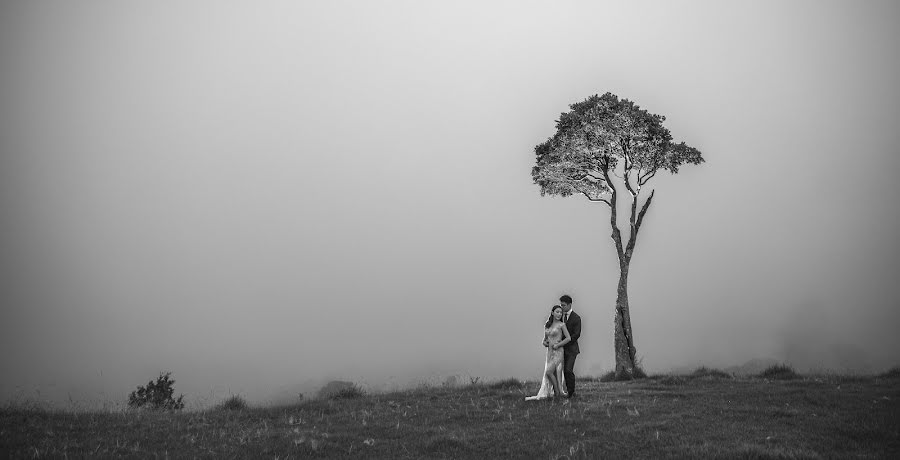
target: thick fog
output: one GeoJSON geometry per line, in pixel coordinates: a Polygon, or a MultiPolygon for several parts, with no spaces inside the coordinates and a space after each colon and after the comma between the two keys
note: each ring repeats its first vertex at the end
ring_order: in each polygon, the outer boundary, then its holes
{"type": "Polygon", "coordinates": [[[193,408],[239,393],[254,403],[288,400],[330,379],[352,380],[374,390],[442,382],[447,376],[537,379],[543,368],[542,325],[560,294],[571,294],[584,323],[576,375],[599,374],[613,367],[613,316],[618,270],[606,209],[581,199],[541,197],[530,176],[535,146],[554,133],[556,119],[572,103],[610,91],[666,118],[674,137],[701,150],[707,162],[649,182],[657,190],[632,261],[629,290],[638,357],[650,373],[706,366],[729,367],[755,359],[786,361],[801,369],[876,372],[899,364],[900,174],[900,9],[896,2],[251,2],[5,2],[0,8],[0,368],[3,401],[44,400],[62,404],[117,405],[137,386],[168,370],[193,408]]]}

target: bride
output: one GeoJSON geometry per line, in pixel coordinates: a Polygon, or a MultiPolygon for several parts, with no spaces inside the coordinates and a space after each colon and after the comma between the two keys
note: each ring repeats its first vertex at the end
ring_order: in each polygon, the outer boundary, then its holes
{"type": "Polygon", "coordinates": [[[552,307],[550,316],[545,324],[544,343],[547,349],[543,379],[537,395],[524,398],[528,400],[546,399],[551,397],[551,385],[554,394],[558,396],[565,396],[565,383],[563,371],[563,361],[564,353],[563,346],[571,340],[570,334],[562,320],[563,311],[561,306],[556,305],[552,307]]]}

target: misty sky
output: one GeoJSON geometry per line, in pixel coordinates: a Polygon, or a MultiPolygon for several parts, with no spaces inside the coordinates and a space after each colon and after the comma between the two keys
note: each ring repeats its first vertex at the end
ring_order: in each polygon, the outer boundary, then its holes
{"type": "Polygon", "coordinates": [[[643,227],[630,272],[630,301],[638,356],[651,373],[700,364],[723,367],[758,358],[786,359],[798,366],[876,370],[900,364],[900,244],[900,187],[895,177],[900,171],[900,5],[891,1],[601,2],[211,2],[20,2],[0,5],[0,397],[47,397],[69,393],[116,401],[165,369],[194,401],[236,392],[263,402],[280,388],[337,377],[374,385],[402,385],[452,374],[537,379],[543,369],[542,324],[559,295],[569,292],[585,322],[576,374],[598,374],[613,367],[613,315],[618,268],[605,208],[582,199],[541,197],[530,176],[535,146],[554,133],[556,119],[572,103],[610,91],[665,117],[674,137],[701,150],[707,162],[649,182],[657,191],[643,227]]]}

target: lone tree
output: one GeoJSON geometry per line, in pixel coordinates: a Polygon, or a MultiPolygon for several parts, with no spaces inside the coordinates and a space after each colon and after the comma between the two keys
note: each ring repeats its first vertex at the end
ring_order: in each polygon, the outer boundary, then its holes
{"type": "Polygon", "coordinates": [[[570,105],[571,111],[562,114],[557,122],[557,131],[551,138],[535,147],[536,163],[532,170],[533,181],[541,187],[541,195],[558,195],[563,197],[579,194],[591,201],[608,207],[610,214],[611,236],[615,245],[620,271],[615,310],[615,334],[614,343],[616,363],[615,376],[616,380],[634,378],[636,350],[631,327],[627,289],[629,267],[642,223],[655,194],[653,189],[641,204],[641,193],[645,185],[662,169],[675,174],[684,163],[699,164],[704,161],[698,150],[683,143],[673,143],[669,130],[662,125],[665,117],[647,112],[627,99],[620,99],[611,92],[600,96],[594,95],[583,101],[570,105]],[[628,240],[624,243],[617,219],[619,199],[623,187],[630,199],[629,230],[628,240]]]}

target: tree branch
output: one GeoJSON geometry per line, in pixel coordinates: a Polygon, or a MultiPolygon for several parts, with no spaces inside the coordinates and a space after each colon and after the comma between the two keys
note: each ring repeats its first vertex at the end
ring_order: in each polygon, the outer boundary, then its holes
{"type": "Polygon", "coordinates": [[[650,195],[643,205],[636,222],[636,229],[639,230],[644,217],[650,205],[656,190],[652,190],[650,195]]]}
{"type": "Polygon", "coordinates": [[[639,175],[638,180],[638,182],[639,186],[643,186],[645,184],[652,178],[653,178],[658,170],[658,168],[654,168],[653,170],[649,171],[642,176],[639,175]]]}
{"type": "Polygon", "coordinates": [[[589,172],[584,172],[581,176],[577,177],[572,177],[571,180],[576,181],[583,181],[591,179],[592,180],[598,182],[602,182],[605,180],[601,177],[598,177],[594,175],[589,172]]]}
{"type": "Polygon", "coordinates": [[[621,233],[617,225],[617,191],[609,176],[609,163],[605,161],[602,171],[610,189],[611,193],[609,204],[611,212],[610,213],[610,222],[612,229],[612,237],[615,243],[617,253],[620,263],[620,268],[624,267],[625,259],[625,255],[622,243],[621,233]]]}
{"type": "Polygon", "coordinates": [[[628,242],[625,251],[625,260],[630,261],[636,242],[641,224],[655,194],[655,190],[653,190],[648,198],[643,205],[636,219],[634,213],[636,209],[636,198],[632,205],[632,218],[634,223],[632,226],[628,242]]]}
{"type": "Polygon", "coordinates": [[[606,204],[611,207],[612,206],[610,202],[610,201],[607,200],[602,198],[593,198],[589,196],[586,192],[582,191],[580,191],[589,201],[594,202],[602,202],[606,204]]]}
{"type": "Polygon", "coordinates": [[[625,160],[623,166],[623,181],[626,188],[633,198],[636,198],[637,194],[633,188],[630,183],[630,174],[634,166],[634,162],[629,159],[627,144],[625,141],[621,141],[621,146],[623,151],[623,155],[625,160]]]}
{"type": "Polygon", "coordinates": [[[590,195],[587,191],[583,190],[576,185],[573,185],[573,188],[580,193],[586,197],[589,201],[594,202],[601,202],[605,203],[611,207],[611,203],[607,200],[603,198],[595,198],[590,195]]]}

